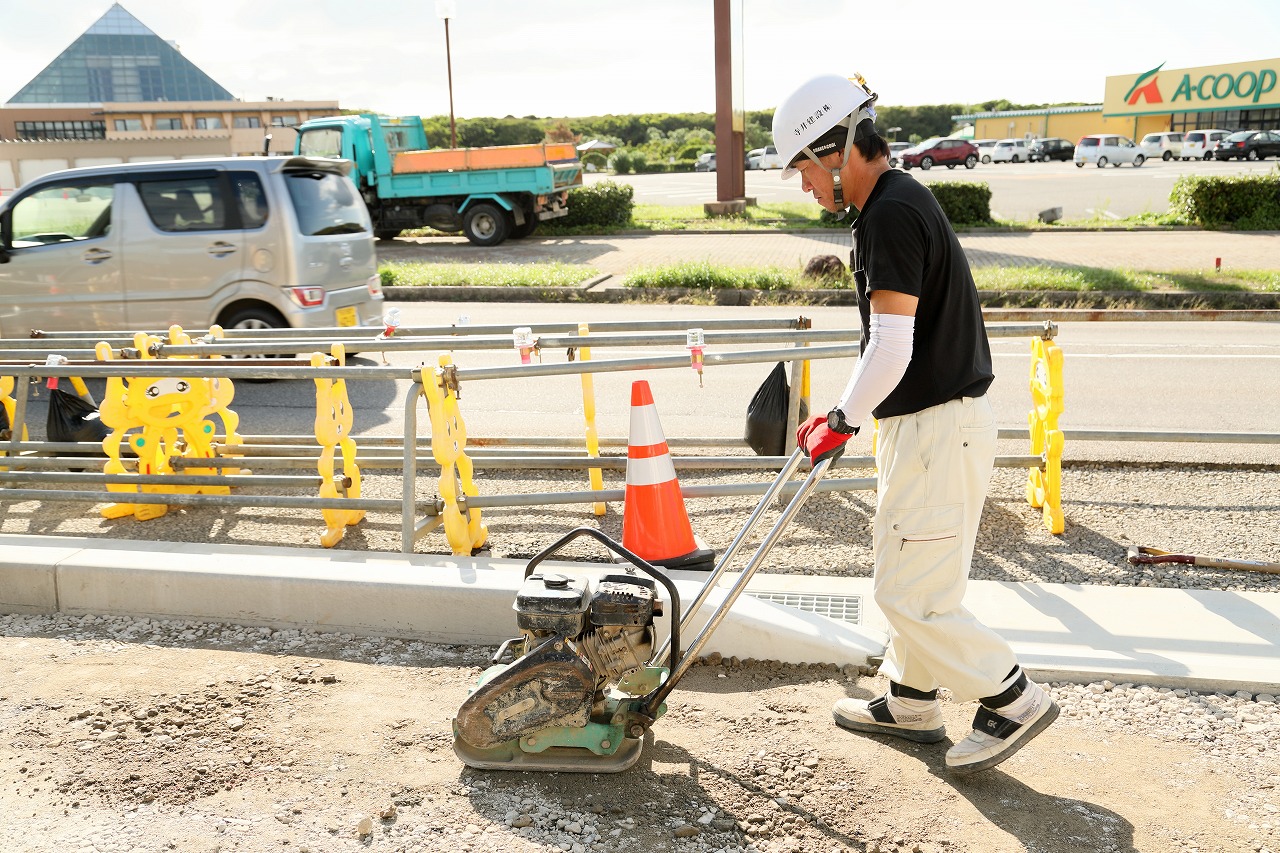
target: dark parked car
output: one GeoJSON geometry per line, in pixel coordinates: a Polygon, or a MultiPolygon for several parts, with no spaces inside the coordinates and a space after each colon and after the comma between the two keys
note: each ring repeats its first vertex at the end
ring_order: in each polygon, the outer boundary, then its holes
{"type": "Polygon", "coordinates": [[[967,140],[951,138],[932,138],[904,151],[899,155],[903,168],[908,170],[914,166],[927,170],[936,165],[945,165],[949,168],[953,168],[957,165],[963,165],[970,170],[978,164],[979,157],[977,147],[967,140]]]}
{"type": "Polygon", "coordinates": [[[1032,162],[1040,161],[1045,162],[1053,160],[1072,161],[1074,154],[1075,146],[1066,139],[1057,138],[1036,139],[1032,144],[1030,150],[1030,158],[1032,162]]]}
{"type": "Polygon", "coordinates": [[[1280,131],[1238,131],[1219,142],[1213,154],[1218,161],[1234,158],[1245,160],[1260,160],[1270,156],[1280,156],[1280,131]]]}

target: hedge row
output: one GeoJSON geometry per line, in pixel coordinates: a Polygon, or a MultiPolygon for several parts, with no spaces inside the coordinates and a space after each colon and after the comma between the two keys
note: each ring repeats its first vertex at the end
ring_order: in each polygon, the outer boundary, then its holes
{"type": "Polygon", "coordinates": [[[1170,196],[1171,209],[1185,221],[1209,228],[1229,227],[1241,230],[1280,230],[1280,172],[1273,171],[1264,175],[1216,176],[1184,176],[1177,179],[1170,196]]]}
{"type": "Polygon", "coordinates": [[[991,192],[989,185],[983,182],[936,182],[926,184],[942,208],[949,221],[956,226],[966,226],[985,225],[991,222],[990,208],[991,192]]]}
{"type": "Polygon", "coordinates": [[[570,193],[567,216],[554,221],[565,226],[625,226],[631,222],[634,208],[634,188],[626,184],[617,184],[611,181],[602,181],[591,185],[578,188],[570,193]]]}

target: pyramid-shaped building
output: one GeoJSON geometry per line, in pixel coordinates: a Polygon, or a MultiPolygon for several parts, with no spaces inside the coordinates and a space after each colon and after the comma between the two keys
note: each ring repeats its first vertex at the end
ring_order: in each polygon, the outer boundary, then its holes
{"type": "Polygon", "coordinates": [[[117,3],[98,20],[12,98],[8,104],[98,104],[108,102],[161,102],[233,101],[235,97],[187,59],[174,47],[149,29],[117,3]]]}

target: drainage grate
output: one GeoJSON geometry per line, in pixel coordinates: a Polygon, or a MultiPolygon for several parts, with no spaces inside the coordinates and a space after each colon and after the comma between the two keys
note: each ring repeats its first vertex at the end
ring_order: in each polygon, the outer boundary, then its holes
{"type": "Polygon", "coordinates": [[[748,594],[758,599],[788,606],[852,624],[861,624],[862,608],[862,596],[852,595],[848,596],[800,593],[771,592],[765,591],[755,592],[749,591],[748,594]]]}

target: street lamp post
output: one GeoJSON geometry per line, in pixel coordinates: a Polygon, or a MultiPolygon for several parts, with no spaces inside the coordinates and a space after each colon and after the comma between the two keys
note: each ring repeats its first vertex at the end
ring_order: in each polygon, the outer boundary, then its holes
{"type": "Polygon", "coordinates": [[[456,13],[456,3],[452,0],[436,0],[436,10],[438,17],[443,18],[446,41],[446,54],[450,111],[451,148],[457,148],[457,143],[452,86],[451,59],[449,32],[449,21],[456,13]]]}

